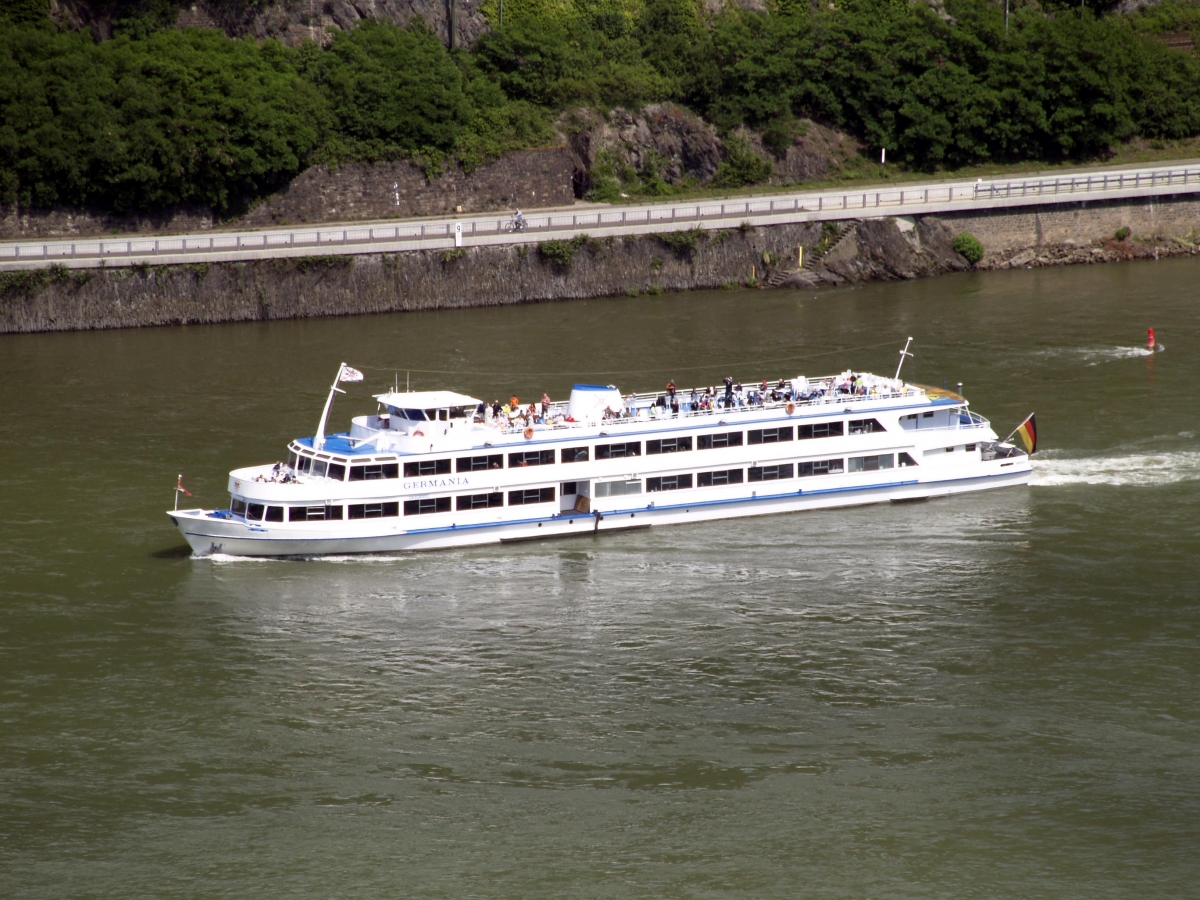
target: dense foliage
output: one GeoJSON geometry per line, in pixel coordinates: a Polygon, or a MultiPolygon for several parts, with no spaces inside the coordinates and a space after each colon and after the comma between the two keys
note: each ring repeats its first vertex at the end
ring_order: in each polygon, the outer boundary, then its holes
{"type": "MultiPolygon", "coordinates": [[[[909,167],[931,170],[977,162],[1095,157],[1129,137],[1174,138],[1200,134],[1200,59],[1156,39],[1164,31],[1200,33],[1200,13],[1194,4],[1168,3],[1129,17],[1100,15],[1071,3],[1014,6],[1008,29],[998,0],[946,0],[947,19],[911,0],[770,0],[767,12],[745,11],[732,2],[716,13],[704,0],[508,0],[501,27],[497,0],[486,0],[493,27],[469,50],[451,51],[419,22],[406,29],[371,21],[336,35],[328,48],[288,49],[273,41],[232,40],[214,32],[159,30],[175,0],[128,0],[127,7],[141,11],[115,39],[97,44],[87,32],[61,32],[41,16],[42,0],[14,0],[0,16],[0,203],[90,205],[125,211],[196,202],[227,213],[284,183],[312,161],[414,157],[434,171],[449,157],[472,167],[507,149],[543,143],[557,114],[571,105],[630,106],[667,99],[687,105],[729,134],[742,124],[759,130],[768,149],[786,150],[798,119],[811,118],[842,127],[909,167]]],[[[731,187],[763,179],[770,167],[735,137],[717,181],[731,187]]]]}

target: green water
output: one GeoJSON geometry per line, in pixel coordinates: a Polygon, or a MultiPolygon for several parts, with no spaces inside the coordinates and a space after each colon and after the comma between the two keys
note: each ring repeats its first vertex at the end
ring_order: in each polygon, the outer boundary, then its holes
{"type": "Polygon", "coordinates": [[[1200,538],[1198,260],[971,275],[816,293],[725,292],[365,318],[0,338],[0,897],[108,897],[947,897],[1078,898],[1198,896],[1200,873],[1200,538]],[[290,437],[313,432],[328,382],[342,359],[369,375],[333,408],[339,429],[387,384],[452,388],[487,397],[564,395],[576,376],[630,389],[862,368],[890,373],[906,336],[917,339],[909,379],[963,389],[1002,434],[1036,409],[1042,439],[1034,485],[951,500],[712,523],[566,541],[381,558],[274,562],[190,560],[165,516],[178,472],[203,505],[223,504],[229,468],[280,458],[290,437]],[[1167,350],[1140,356],[1147,325],[1167,350]]]}

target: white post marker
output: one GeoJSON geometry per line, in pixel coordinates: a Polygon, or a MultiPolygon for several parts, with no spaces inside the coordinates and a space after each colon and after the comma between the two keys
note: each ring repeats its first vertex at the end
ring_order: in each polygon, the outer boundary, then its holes
{"type": "Polygon", "coordinates": [[[881,165],[886,164],[886,148],[881,148],[881,165]]]}
{"type": "Polygon", "coordinates": [[[455,247],[458,248],[462,246],[462,235],[463,227],[461,222],[455,222],[455,247]]]}

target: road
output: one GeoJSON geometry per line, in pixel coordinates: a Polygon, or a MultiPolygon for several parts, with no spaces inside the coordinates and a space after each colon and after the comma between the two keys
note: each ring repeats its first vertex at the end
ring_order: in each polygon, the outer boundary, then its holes
{"type": "Polygon", "coordinates": [[[288,227],[240,231],[206,231],[191,234],[0,242],[0,271],[38,268],[53,264],[79,268],[241,261],[320,255],[388,253],[416,250],[539,242],[588,234],[596,237],[646,234],[693,229],[729,229],[748,223],[756,226],[981,210],[1086,201],[1199,193],[1200,164],[1191,161],[1111,169],[1093,169],[1001,179],[922,183],[780,193],[743,198],[633,204],[546,211],[529,215],[525,231],[510,232],[508,217],[491,213],[387,222],[288,227]]]}

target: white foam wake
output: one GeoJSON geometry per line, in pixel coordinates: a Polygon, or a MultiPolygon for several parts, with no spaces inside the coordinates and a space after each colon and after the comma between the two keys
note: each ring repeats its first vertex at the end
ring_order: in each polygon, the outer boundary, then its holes
{"type": "Polygon", "coordinates": [[[1151,356],[1156,352],[1144,347],[1116,346],[1118,347],[1085,349],[1080,351],[1083,358],[1089,365],[1093,366],[1105,362],[1118,360],[1151,356]]]}
{"type": "Polygon", "coordinates": [[[1124,485],[1144,486],[1170,484],[1200,479],[1200,451],[1173,451],[1160,453],[1136,454],[1120,456],[1073,458],[1035,458],[1031,484],[1037,486],[1054,486],[1071,484],[1124,485]]]}

